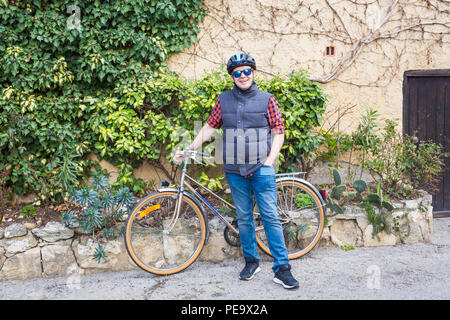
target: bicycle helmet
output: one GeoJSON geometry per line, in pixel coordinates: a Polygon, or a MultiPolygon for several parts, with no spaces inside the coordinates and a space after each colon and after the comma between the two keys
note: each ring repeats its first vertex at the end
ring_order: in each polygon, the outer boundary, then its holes
{"type": "Polygon", "coordinates": [[[240,52],[242,53],[237,53],[232,56],[229,60],[227,64],[227,70],[230,75],[231,75],[233,71],[236,67],[243,66],[249,66],[256,70],[256,64],[254,58],[247,54],[240,52]]]}

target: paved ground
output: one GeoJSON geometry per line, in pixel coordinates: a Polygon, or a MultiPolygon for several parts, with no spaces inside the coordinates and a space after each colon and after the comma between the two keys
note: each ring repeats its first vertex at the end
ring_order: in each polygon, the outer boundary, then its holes
{"type": "Polygon", "coordinates": [[[262,262],[262,271],[251,281],[240,281],[237,276],[243,266],[242,259],[230,259],[218,264],[197,262],[182,273],[166,277],[157,276],[141,271],[107,273],[61,278],[0,282],[0,299],[39,300],[45,299],[54,300],[64,299],[113,300],[117,299],[134,300],[195,300],[199,299],[214,300],[273,300],[324,299],[328,300],[371,299],[381,300],[406,299],[428,300],[433,299],[446,300],[450,299],[450,218],[434,219],[434,233],[431,242],[391,247],[356,248],[347,252],[339,248],[321,247],[316,249],[308,256],[292,262],[293,273],[302,285],[295,291],[286,290],[272,282],[271,261],[266,257],[262,262]]]}

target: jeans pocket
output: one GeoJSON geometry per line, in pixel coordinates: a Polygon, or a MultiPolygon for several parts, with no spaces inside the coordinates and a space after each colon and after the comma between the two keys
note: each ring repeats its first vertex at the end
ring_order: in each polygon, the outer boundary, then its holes
{"type": "Polygon", "coordinates": [[[272,166],[263,165],[260,169],[260,174],[263,175],[274,175],[275,171],[274,172],[274,167],[272,166]]]}

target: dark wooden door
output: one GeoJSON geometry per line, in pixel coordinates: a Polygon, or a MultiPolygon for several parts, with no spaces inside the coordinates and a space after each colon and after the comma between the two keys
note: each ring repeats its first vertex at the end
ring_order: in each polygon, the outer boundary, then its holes
{"type": "MultiPolygon", "coordinates": [[[[417,129],[417,136],[421,140],[432,140],[443,145],[445,152],[450,152],[450,70],[416,70],[404,72],[403,89],[403,132],[412,136],[417,129]]],[[[443,215],[448,216],[450,213],[450,156],[445,159],[446,165],[446,170],[442,173],[442,177],[439,190],[433,194],[433,211],[435,216],[443,215]]]]}

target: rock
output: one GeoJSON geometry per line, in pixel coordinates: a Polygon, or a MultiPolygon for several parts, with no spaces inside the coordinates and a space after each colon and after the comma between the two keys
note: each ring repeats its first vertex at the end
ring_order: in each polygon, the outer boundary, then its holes
{"type": "Polygon", "coordinates": [[[363,236],[364,246],[392,246],[396,244],[397,242],[397,238],[392,234],[388,234],[384,231],[380,232],[377,236],[372,236],[373,228],[373,227],[370,223],[365,230],[363,236]]]}
{"type": "MultiPolygon", "coordinates": [[[[116,240],[112,240],[100,243],[107,255],[106,262],[103,260],[99,263],[94,259],[93,255],[98,247],[99,243],[87,236],[82,236],[79,241],[73,241],[72,246],[75,256],[80,268],[84,269],[88,273],[102,271],[116,271],[136,269],[137,267],[129,258],[126,250],[122,241],[116,240]]],[[[154,250],[148,246],[148,242],[144,240],[142,242],[142,248],[151,255],[154,254],[154,250]]],[[[139,245],[136,241],[135,246],[135,250],[139,245]]]]}
{"type": "Polygon", "coordinates": [[[400,239],[403,244],[411,244],[423,241],[423,238],[422,233],[419,226],[415,224],[411,224],[409,223],[402,226],[401,230],[402,232],[400,236],[400,239]]]}
{"type": "Polygon", "coordinates": [[[419,208],[419,204],[422,202],[422,198],[417,198],[419,199],[405,200],[400,200],[400,202],[404,203],[405,207],[405,208],[410,210],[413,209],[417,209],[419,208]]]}
{"type": "Polygon", "coordinates": [[[347,245],[356,245],[358,239],[361,239],[362,235],[354,220],[335,220],[333,224],[330,228],[331,242],[338,246],[347,245]],[[359,230],[359,235],[358,233],[359,230]]]}
{"type": "Polygon", "coordinates": [[[27,234],[27,230],[25,226],[19,223],[13,223],[5,229],[4,236],[6,238],[20,237],[23,236],[27,234]]]}
{"type": "Polygon", "coordinates": [[[0,227],[0,238],[1,240],[4,236],[4,228],[0,227]]]}
{"type": "Polygon", "coordinates": [[[0,245],[4,247],[6,251],[6,256],[9,257],[15,254],[27,251],[28,250],[37,246],[38,242],[32,234],[27,234],[27,235],[20,237],[9,238],[3,239],[0,243],[0,245]]]}
{"type": "Polygon", "coordinates": [[[325,226],[323,231],[319,245],[322,246],[334,246],[334,245],[331,240],[331,237],[329,224],[326,226],[325,226]]]}
{"type": "Polygon", "coordinates": [[[4,263],[2,268],[0,272],[0,280],[21,280],[34,278],[41,277],[42,273],[41,266],[40,252],[40,248],[37,247],[22,253],[17,254],[7,259],[4,263]]]}
{"type": "Polygon", "coordinates": [[[399,210],[397,211],[398,210],[392,212],[392,217],[395,218],[400,218],[398,219],[405,217],[406,215],[406,211],[399,210]]]}
{"type": "Polygon", "coordinates": [[[71,239],[74,235],[74,231],[68,228],[64,227],[61,223],[57,222],[49,222],[43,227],[32,229],[32,233],[38,237],[48,242],[55,242],[60,240],[71,239]]]}
{"type": "Polygon", "coordinates": [[[403,243],[408,244],[415,243],[423,241],[429,241],[432,233],[432,218],[430,221],[428,213],[420,210],[413,210],[408,213],[408,221],[409,229],[407,234],[403,235],[401,239],[403,243]]]}
{"type": "Polygon", "coordinates": [[[49,245],[42,247],[41,252],[42,259],[43,275],[52,277],[57,276],[64,276],[69,273],[70,270],[72,270],[73,266],[76,262],[75,257],[72,250],[70,246],[71,240],[66,241],[60,241],[61,244],[49,245]]]}
{"type": "Polygon", "coordinates": [[[232,257],[236,258],[242,256],[242,252],[241,247],[231,247],[230,254],[226,254],[222,249],[229,249],[229,244],[225,240],[223,236],[223,228],[221,232],[211,232],[208,241],[199,257],[199,260],[204,261],[214,262],[216,263],[232,257]]]}
{"type": "Polygon", "coordinates": [[[28,229],[26,230],[31,230],[35,228],[36,228],[36,224],[32,223],[24,223],[24,226],[28,229]]]}
{"type": "Polygon", "coordinates": [[[4,248],[0,246],[0,271],[6,259],[5,253],[5,249],[4,248]]]}

